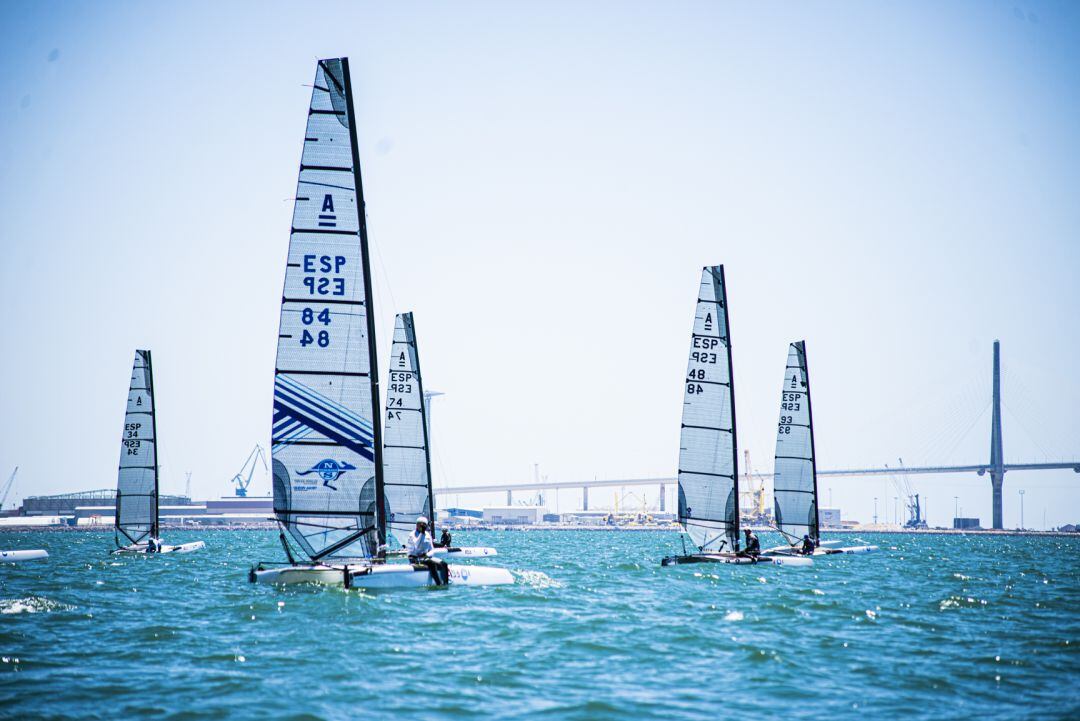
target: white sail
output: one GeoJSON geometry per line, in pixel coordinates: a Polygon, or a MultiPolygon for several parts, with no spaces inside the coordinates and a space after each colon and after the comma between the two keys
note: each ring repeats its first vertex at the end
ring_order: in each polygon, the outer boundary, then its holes
{"type": "Polygon", "coordinates": [[[123,546],[145,543],[150,535],[158,536],[158,468],[156,442],[156,424],[151,357],[150,350],[136,350],[129,391],[121,444],[115,511],[116,545],[123,546]]]}
{"type": "Polygon", "coordinates": [[[783,385],[775,455],[774,484],[775,522],[781,531],[797,538],[808,534],[816,543],[819,533],[816,478],[809,382],[804,341],[790,344],[783,385]]]}
{"type": "Polygon", "coordinates": [[[723,266],[704,267],[698,296],[688,366],[685,381],[678,475],[679,487],[679,519],[698,548],[703,551],[717,551],[726,543],[728,551],[737,548],[739,526],[734,401],[728,316],[723,266]]]}
{"type": "Polygon", "coordinates": [[[428,441],[422,382],[412,313],[402,313],[396,317],[389,372],[384,429],[384,473],[388,513],[387,544],[391,549],[401,547],[415,526],[416,520],[421,514],[433,521],[432,495],[428,441]]]}
{"type": "Polygon", "coordinates": [[[384,538],[381,515],[374,511],[382,502],[380,416],[366,231],[348,60],[344,58],[319,61],[309,110],[293,216],[281,310],[275,376],[272,458],[275,514],[307,556],[313,560],[370,557],[384,538]]]}

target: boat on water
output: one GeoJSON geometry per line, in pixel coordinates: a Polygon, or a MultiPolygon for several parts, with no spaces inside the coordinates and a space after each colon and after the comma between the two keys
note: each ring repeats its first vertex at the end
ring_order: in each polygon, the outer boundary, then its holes
{"type": "Polygon", "coordinates": [[[836,541],[822,541],[820,534],[816,464],[811,396],[805,341],[790,343],[783,383],[775,453],[774,478],[774,518],[776,529],[792,543],[768,549],[766,553],[778,555],[802,555],[801,548],[804,536],[809,538],[813,545],[813,556],[873,552],[879,547],[869,545],[840,547],[836,541]]]}
{"type": "Polygon", "coordinates": [[[740,552],[740,526],[735,404],[728,306],[723,265],[703,268],[698,296],[685,382],[678,473],[678,520],[697,550],[662,559],[662,565],[721,563],[740,565],[772,565],[807,566],[813,563],[809,557],[762,554],[752,557],[740,552]]]}
{"type": "Polygon", "coordinates": [[[129,390],[121,447],[115,508],[114,539],[117,547],[112,553],[138,553],[142,554],[187,553],[203,548],[204,542],[198,541],[175,545],[161,543],[159,531],[159,475],[156,426],[156,405],[154,393],[151,351],[147,350],[136,350],[129,390]]]}
{"type": "MultiPolygon", "coordinates": [[[[393,557],[405,556],[404,541],[414,529],[417,519],[423,517],[431,519],[431,535],[436,538],[434,499],[431,473],[429,431],[413,313],[397,314],[391,352],[385,414],[383,456],[387,501],[389,506],[387,555],[393,557]]],[[[493,547],[435,547],[435,554],[445,558],[467,558],[490,557],[498,554],[493,547]]]]}
{"type": "Polygon", "coordinates": [[[0,550],[0,563],[12,563],[44,559],[49,557],[48,551],[41,549],[28,549],[24,550],[0,550]]]}
{"type": "MultiPolygon", "coordinates": [[[[427,567],[385,562],[389,519],[395,515],[389,500],[398,498],[397,489],[387,494],[374,316],[366,221],[348,59],[319,60],[309,109],[292,223],[281,309],[275,375],[271,457],[275,515],[282,529],[279,537],[287,559],[286,563],[257,563],[248,574],[252,582],[278,584],[308,583],[356,588],[404,588],[436,585],[427,567]]],[[[493,585],[514,583],[511,572],[500,568],[449,565],[449,585],[493,585]]],[[[406,491],[422,496],[422,489],[413,479],[406,491]]],[[[412,452],[408,463],[417,464],[425,457],[412,452]]],[[[390,449],[393,458],[401,459],[401,449],[390,449]]],[[[401,422],[422,423],[418,414],[407,420],[401,422]]],[[[411,510],[402,508],[403,520],[411,510]]]]}

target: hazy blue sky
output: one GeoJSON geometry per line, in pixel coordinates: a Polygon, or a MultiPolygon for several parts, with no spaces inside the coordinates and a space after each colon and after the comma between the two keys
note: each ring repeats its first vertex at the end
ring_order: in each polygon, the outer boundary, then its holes
{"type": "MultiPolygon", "coordinates": [[[[20,465],[20,495],[114,486],[127,384],[135,347],[154,350],[164,488],[181,491],[188,469],[198,498],[231,493],[228,481],[255,442],[268,443],[276,330],[290,216],[315,59],[347,55],[351,61],[371,234],[381,352],[386,355],[395,311],[414,310],[427,386],[448,393],[435,406],[436,484],[527,481],[536,460],[551,479],[672,475],[675,471],[686,356],[700,268],[723,262],[729,282],[740,442],[760,470],[771,470],[780,385],[789,341],[808,340],[820,468],[889,463],[974,463],[988,460],[991,343],[1001,338],[1006,374],[1005,444],[1008,461],[1080,455],[1080,376],[1077,372],[1080,250],[1080,5],[1066,2],[851,2],[767,3],[5,3],[0,6],[0,299],[4,312],[0,473],[20,465]]],[[[1080,475],[1064,473],[1011,473],[1006,480],[1006,524],[1018,523],[1017,489],[1025,487],[1027,525],[1080,522],[1080,475]]],[[[946,523],[958,495],[966,513],[990,520],[989,480],[973,476],[912,478],[929,501],[932,523],[946,523]]],[[[869,520],[874,496],[893,497],[885,480],[822,481],[848,516],[869,520]]],[[[579,494],[564,492],[560,510],[580,503],[579,494]]]]}

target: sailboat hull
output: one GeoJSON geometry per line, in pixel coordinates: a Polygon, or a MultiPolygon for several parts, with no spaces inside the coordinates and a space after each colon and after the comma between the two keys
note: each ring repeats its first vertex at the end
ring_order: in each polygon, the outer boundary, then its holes
{"type": "MultiPolygon", "coordinates": [[[[435,586],[426,568],[403,564],[386,564],[373,566],[359,565],[328,566],[316,565],[299,565],[253,570],[249,576],[251,582],[279,585],[310,584],[333,586],[346,586],[351,588],[391,589],[435,586]]],[[[463,566],[449,565],[449,585],[475,586],[504,585],[515,583],[512,575],[507,569],[479,566],[463,566]]]]}
{"type": "MultiPolygon", "coordinates": [[[[451,547],[447,548],[439,547],[434,548],[434,554],[444,558],[470,558],[493,557],[498,555],[497,550],[490,547],[451,547]]],[[[406,554],[404,550],[388,552],[386,556],[404,558],[406,554]]]]}
{"type": "MultiPolygon", "coordinates": [[[[816,557],[843,554],[853,554],[874,552],[880,549],[875,545],[862,545],[864,546],[840,547],[819,547],[815,549],[812,555],[816,557]]],[[[797,553],[793,548],[786,546],[767,549],[765,553],[778,556],[806,558],[797,553]]]]}
{"type": "Polygon", "coordinates": [[[0,551],[0,562],[20,562],[48,558],[48,552],[42,549],[37,549],[29,550],[0,551]]]}
{"type": "Polygon", "coordinates": [[[756,558],[751,558],[724,553],[713,554],[709,553],[701,553],[682,556],[665,557],[662,562],[662,566],[701,563],[720,563],[736,565],[770,565],[800,567],[812,566],[813,562],[811,558],[800,556],[763,555],[756,558]]]}
{"type": "Polygon", "coordinates": [[[166,544],[158,551],[154,553],[149,553],[145,544],[141,544],[137,546],[130,546],[117,549],[112,553],[124,554],[131,553],[149,555],[155,555],[173,553],[190,553],[201,549],[205,547],[204,541],[196,541],[183,544],[171,545],[166,544]]]}

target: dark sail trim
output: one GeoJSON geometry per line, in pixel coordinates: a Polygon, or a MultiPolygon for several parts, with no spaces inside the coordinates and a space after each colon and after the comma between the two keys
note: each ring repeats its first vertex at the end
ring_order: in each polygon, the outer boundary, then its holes
{"type": "MultiPolygon", "coordinates": [[[[718,266],[722,295],[722,307],[724,311],[726,335],[724,339],[728,360],[728,385],[731,414],[731,429],[733,464],[733,493],[734,501],[732,518],[728,520],[732,528],[732,537],[735,550],[739,550],[740,513],[739,504],[739,485],[737,435],[734,381],[734,372],[732,358],[730,312],[727,299],[727,290],[723,264],[718,266]]],[[[711,272],[715,277],[716,269],[711,272]]]]}
{"type": "Polygon", "coordinates": [[[801,362],[806,388],[806,400],[809,421],[808,425],[810,434],[811,454],[811,462],[813,485],[814,527],[810,534],[816,546],[820,538],[820,526],[816,461],[816,453],[814,439],[813,419],[808,366],[805,348],[805,341],[800,341],[795,344],[797,352],[801,362]]]}

